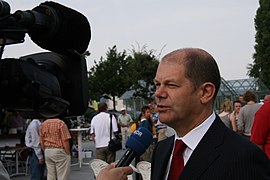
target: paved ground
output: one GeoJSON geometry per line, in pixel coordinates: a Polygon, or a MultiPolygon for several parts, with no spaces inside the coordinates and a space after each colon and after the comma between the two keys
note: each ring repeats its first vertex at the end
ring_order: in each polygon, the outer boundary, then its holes
{"type": "MultiPolygon", "coordinates": [[[[83,165],[80,169],[78,165],[76,165],[71,167],[71,171],[70,178],[69,180],[95,180],[93,172],[89,165],[83,165]]],[[[88,162],[93,158],[95,158],[95,152],[94,143],[91,141],[86,141],[84,142],[83,143],[83,147],[84,149],[88,149],[93,151],[93,155],[92,158],[86,158],[85,157],[84,162],[88,162]]],[[[11,180],[30,180],[29,175],[27,176],[20,176],[12,177],[11,180]]],[[[116,155],[116,159],[119,160],[122,156],[124,152],[124,150],[119,150],[116,155]]],[[[77,158],[72,158],[72,162],[77,162],[77,158]]]]}

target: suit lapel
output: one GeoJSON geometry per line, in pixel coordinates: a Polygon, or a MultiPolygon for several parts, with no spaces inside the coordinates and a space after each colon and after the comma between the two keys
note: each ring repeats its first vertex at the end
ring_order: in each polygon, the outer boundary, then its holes
{"type": "Polygon", "coordinates": [[[218,158],[219,154],[219,153],[216,148],[223,143],[223,141],[224,133],[226,129],[224,125],[222,123],[218,116],[217,117],[206,133],[193,152],[186,165],[179,179],[192,179],[198,179],[203,173],[203,172],[207,170],[213,162],[214,161],[218,158]]]}
{"type": "Polygon", "coordinates": [[[176,136],[172,136],[162,141],[157,144],[153,155],[152,164],[155,167],[152,167],[152,175],[153,175],[151,179],[155,180],[160,179],[164,179],[164,176],[166,172],[167,167],[171,153],[172,150],[175,137],[176,136]]]}

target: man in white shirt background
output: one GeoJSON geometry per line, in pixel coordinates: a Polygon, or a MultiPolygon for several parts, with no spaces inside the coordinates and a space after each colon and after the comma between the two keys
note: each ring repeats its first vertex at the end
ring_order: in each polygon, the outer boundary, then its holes
{"type": "Polygon", "coordinates": [[[118,131],[117,123],[116,118],[112,115],[111,117],[108,111],[108,107],[106,103],[102,102],[101,101],[98,105],[98,109],[99,113],[93,117],[93,118],[91,122],[91,128],[90,133],[95,144],[96,150],[96,158],[105,161],[108,163],[116,162],[115,161],[116,152],[109,151],[108,148],[108,144],[111,138],[109,137],[114,138],[118,131]],[[112,124],[112,126],[109,125],[112,124]]]}
{"type": "Polygon", "coordinates": [[[31,148],[31,151],[29,156],[30,164],[30,174],[31,180],[41,180],[44,178],[45,162],[43,152],[41,148],[39,131],[41,123],[39,119],[33,119],[28,126],[27,129],[25,137],[25,143],[27,147],[31,148]]]}

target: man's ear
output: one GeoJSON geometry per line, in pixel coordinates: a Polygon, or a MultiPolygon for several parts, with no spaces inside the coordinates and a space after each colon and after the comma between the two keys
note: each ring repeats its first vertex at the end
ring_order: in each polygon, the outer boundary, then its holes
{"type": "Polygon", "coordinates": [[[201,91],[201,96],[200,100],[202,104],[205,104],[209,102],[209,101],[213,101],[214,96],[216,89],[214,84],[210,82],[205,82],[207,83],[203,83],[200,87],[201,91]]]}

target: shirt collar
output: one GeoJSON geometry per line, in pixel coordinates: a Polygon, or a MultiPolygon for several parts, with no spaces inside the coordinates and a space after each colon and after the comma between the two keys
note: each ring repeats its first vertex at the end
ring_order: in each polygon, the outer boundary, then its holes
{"type": "Polygon", "coordinates": [[[140,122],[148,120],[144,118],[140,120],[142,121],[140,122]]]}
{"type": "Polygon", "coordinates": [[[175,138],[176,139],[180,139],[188,146],[186,147],[190,148],[193,152],[194,150],[202,138],[210,127],[214,121],[216,117],[216,114],[213,112],[205,121],[195,128],[193,129],[184,136],[185,137],[180,138],[176,133],[175,138]]]}

